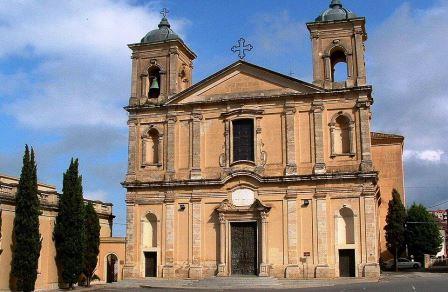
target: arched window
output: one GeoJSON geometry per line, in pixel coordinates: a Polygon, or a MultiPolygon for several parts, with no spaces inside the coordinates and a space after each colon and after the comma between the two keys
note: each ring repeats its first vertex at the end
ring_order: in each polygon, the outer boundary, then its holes
{"type": "Polygon", "coordinates": [[[157,246],[157,217],[152,213],[148,213],[145,217],[143,221],[143,248],[145,249],[156,248],[157,246]]]}
{"type": "Polygon", "coordinates": [[[149,84],[148,97],[151,98],[158,98],[160,94],[161,84],[160,72],[160,68],[156,67],[151,67],[148,71],[148,78],[149,84]]]}
{"type": "Polygon", "coordinates": [[[340,216],[338,224],[338,243],[341,244],[354,244],[355,242],[355,233],[354,218],[354,214],[353,212],[350,208],[344,207],[339,211],[340,216]]]}
{"type": "Polygon", "coordinates": [[[330,125],[331,137],[331,148],[332,156],[343,155],[354,155],[353,138],[352,139],[354,124],[351,120],[347,114],[338,113],[337,117],[334,117],[330,125]]]}
{"type": "Polygon", "coordinates": [[[341,82],[347,80],[349,75],[348,72],[347,60],[345,52],[341,49],[338,48],[333,51],[330,58],[331,64],[331,76],[332,82],[341,82]]]}
{"type": "Polygon", "coordinates": [[[158,131],[154,128],[153,128],[148,131],[147,135],[143,138],[143,162],[146,164],[154,165],[159,164],[159,140],[160,136],[158,131]]]}

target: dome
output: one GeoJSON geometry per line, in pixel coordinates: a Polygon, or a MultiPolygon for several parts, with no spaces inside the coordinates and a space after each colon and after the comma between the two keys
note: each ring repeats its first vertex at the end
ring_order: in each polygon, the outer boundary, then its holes
{"type": "Polygon", "coordinates": [[[158,26],[158,29],[153,30],[146,34],[146,36],[142,38],[141,43],[143,44],[147,44],[161,42],[173,40],[180,40],[180,37],[169,27],[171,27],[166,17],[163,17],[161,21],[158,26]]]}
{"type": "Polygon", "coordinates": [[[320,22],[330,21],[345,20],[350,19],[357,18],[356,14],[355,14],[348,9],[344,8],[342,4],[341,0],[332,0],[331,5],[330,3],[330,8],[326,10],[320,15],[315,19],[315,21],[320,22]]]}

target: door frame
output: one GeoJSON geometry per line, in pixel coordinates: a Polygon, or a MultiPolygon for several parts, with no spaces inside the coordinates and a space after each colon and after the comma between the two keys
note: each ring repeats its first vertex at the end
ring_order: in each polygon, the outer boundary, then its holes
{"type": "MultiPolygon", "coordinates": [[[[256,240],[255,244],[256,252],[256,263],[254,276],[258,276],[259,272],[259,263],[260,265],[259,252],[260,239],[259,237],[260,233],[259,231],[260,225],[258,221],[259,220],[229,220],[228,223],[229,228],[228,229],[228,236],[227,234],[229,250],[228,251],[228,260],[227,262],[229,263],[228,268],[229,276],[233,276],[232,271],[232,240],[231,236],[232,232],[231,227],[232,229],[232,224],[237,223],[253,223],[255,227],[256,233],[256,240]]],[[[251,276],[253,275],[237,275],[240,276],[251,276]]]]}

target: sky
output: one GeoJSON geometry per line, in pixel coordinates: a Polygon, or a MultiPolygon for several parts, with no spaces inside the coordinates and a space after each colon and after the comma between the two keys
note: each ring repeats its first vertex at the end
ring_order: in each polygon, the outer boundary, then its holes
{"type": "MultiPolygon", "coordinates": [[[[127,116],[123,108],[130,97],[130,51],[126,44],[136,43],[149,31],[157,27],[161,17],[159,11],[165,6],[170,12],[168,16],[173,28],[198,55],[194,69],[194,83],[232,63],[238,58],[230,49],[242,36],[255,47],[246,59],[250,62],[310,82],[312,77],[311,44],[305,23],[311,21],[328,6],[330,0],[227,0],[168,0],[164,1],[122,0],[79,0],[75,1],[41,0],[0,0],[0,173],[19,177],[24,145],[29,144],[36,150],[39,180],[62,189],[62,174],[67,168],[72,157],[79,157],[85,197],[113,203],[116,216],[114,230],[116,236],[125,236],[125,191],[120,184],[124,179],[127,163],[127,116]]],[[[418,202],[430,207],[448,200],[448,123],[448,94],[446,90],[448,61],[448,0],[366,0],[343,0],[343,4],[358,15],[366,17],[369,38],[366,44],[366,52],[368,81],[374,89],[372,130],[405,135],[405,179],[407,204],[418,202]]],[[[448,203],[436,207],[448,208],[448,203]]]]}

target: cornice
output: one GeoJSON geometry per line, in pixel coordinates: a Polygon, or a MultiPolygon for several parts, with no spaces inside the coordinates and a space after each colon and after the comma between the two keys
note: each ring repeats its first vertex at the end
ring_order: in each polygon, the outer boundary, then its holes
{"type": "Polygon", "coordinates": [[[314,182],[339,180],[371,179],[376,181],[378,178],[378,172],[335,173],[321,174],[287,176],[271,177],[263,177],[253,172],[245,171],[237,171],[239,172],[234,172],[221,179],[188,180],[166,181],[140,182],[141,181],[127,182],[122,182],[122,186],[128,189],[154,187],[177,187],[200,186],[223,186],[230,180],[237,177],[249,177],[263,184],[287,183],[302,182],[314,182]]]}

